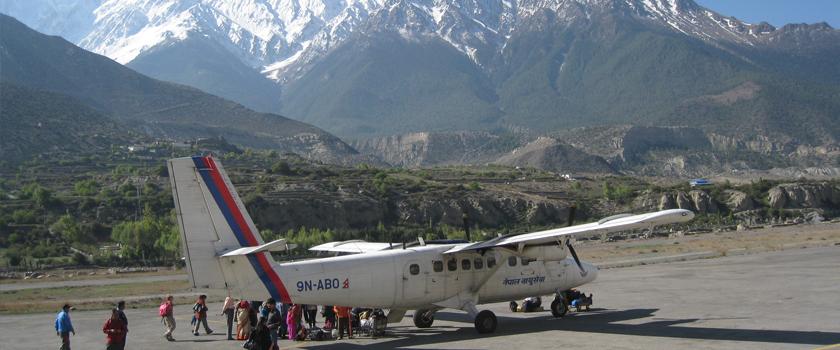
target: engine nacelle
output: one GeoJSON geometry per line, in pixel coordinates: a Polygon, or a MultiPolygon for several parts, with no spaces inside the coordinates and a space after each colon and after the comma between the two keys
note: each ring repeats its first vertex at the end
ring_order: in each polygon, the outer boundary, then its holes
{"type": "Polygon", "coordinates": [[[536,246],[527,247],[522,252],[520,256],[534,259],[548,261],[557,261],[564,260],[567,255],[567,250],[565,246],[556,244],[552,245],[536,246]]]}

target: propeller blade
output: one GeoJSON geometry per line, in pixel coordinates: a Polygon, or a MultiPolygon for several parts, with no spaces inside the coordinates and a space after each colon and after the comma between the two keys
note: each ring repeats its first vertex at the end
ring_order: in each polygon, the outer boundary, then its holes
{"type": "Polygon", "coordinates": [[[581,276],[585,276],[588,272],[584,269],[579,258],[569,240],[567,240],[566,243],[570,253],[571,253],[574,260],[579,268],[581,272],[581,276]]]}

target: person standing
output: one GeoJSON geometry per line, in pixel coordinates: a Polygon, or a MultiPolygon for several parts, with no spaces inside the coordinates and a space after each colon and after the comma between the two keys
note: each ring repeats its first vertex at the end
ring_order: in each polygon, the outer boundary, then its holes
{"type": "Polygon", "coordinates": [[[353,338],[352,331],[352,327],[350,323],[350,307],[342,306],[335,306],[334,310],[338,318],[338,327],[339,339],[343,339],[344,331],[346,328],[348,335],[348,337],[352,339],[353,338]]]}
{"type": "Polygon", "coordinates": [[[110,317],[103,326],[103,331],[106,335],[106,350],[120,350],[124,346],[126,333],[128,332],[127,325],[120,317],[121,311],[117,308],[113,308],[110,317]]]}
{"type": "Polygon", "coordinates": [[[318,306],[313,304],[308,304],[303,306],[304,317],[307,324],[310,329],[315,328],[316,324],[316,319],[318,306]]]}
{"type": "Polygon", "coordinates": [[[122,337],[121,340],[115,349],[124,350],[127,339],[128,326],[128,322],[127,317],[124,311],[125,309],[125,300],[120,300],[117,304],[118,315],[120,320],[124,323],[125,327],[125,333],[122,337]]]}
{"type": "Polygon", "coordinates": [[[206,304],[207,295],[200,295],[193,307],[194,314],[196,321],[193,330],[194,337],[199,335],[199,329],[200,325],[203,325],[205,331],[208,336],[214,332],[210,329],[207,322],[207,315],[208,308],[206,304]]]}
{"type": "Polygon", "coordinates": [[[299,323],[301,318],[301,305],[297,304],[292,304],[288,312],[286,320],[288,335],[288,340],[295,340],[297,336],[299,323]]]}
{"type": "Polygon", "coordinates": [[[235,304],[233,299],[229,296],[225,298],[222,308],[222,311],[220,315],[226,317],[227,327],[227,340],[234,340],[233,335],[233,328],[235,309],[235,304]]]}
{"type": "Polygon", "coordinates": [[[324,328],[330,330],[336,327],[336,315],[334,309],[332,305],[324,305],[322,310],[322,314],[325,319],[324,328]]]}
{"type": "Polygon", "coordinates": [[[286,338],[288,329],[287,321],[288,313],[290,309],[290,304],[282,303],[277,305],[280,315],[280,325],[278,328],[278,334],[279,338],[286,338]]]}
{"type": "Polygon", "coordinates": [[[69,313],[71,310],[71,305],[67,304],[63,304],[62,310],[57,315],[55,322],[55,327],[57,335],[61,338],[61,345],[60,350],[70,350],[70,332],[75,336],[76,334],[73,327],[70,317],[69,313]]]}
{"type": "Polygon", "coordinates": [[[264,304],[265,315],[263,318],[265,321],[265,326],[268,328],[271,341],[271,349],[274,349],[278,347],[278,329],[281,323],[279,310],[277,310],[276,305],[276,301],[272,298],[268,298],[264,304]]]}
{"type": "Polygon", "coordinates": [[[250,322],[249,312],[251,307],[247,301],[241,300],[237,306],[236,313],[237,328],[236,329],[236,340],[247,340],[250,336],[252,326],[250,322]]]}
{"type": "Polygon", "coordinates": [[[164,300],[163,304],[160,305],[159,310],[159,315],[163,324],[164,324],[166,331],[164,335],[165,339],[169,341],[176,341],[172,335],[176,327],[176,323],[174,318],[174,314],[173,295],[167,295],[164,300]]]}

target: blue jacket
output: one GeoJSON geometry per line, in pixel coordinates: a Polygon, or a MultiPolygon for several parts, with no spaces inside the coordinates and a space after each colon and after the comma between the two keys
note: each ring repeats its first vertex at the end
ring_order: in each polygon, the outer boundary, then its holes
{"type": "Polygon", "coordinates": [[[57,332],[61,333],[74,332],[74,330],[68,313],[64,311],[58,312],[55,322],[55,328],[57,332]]]}

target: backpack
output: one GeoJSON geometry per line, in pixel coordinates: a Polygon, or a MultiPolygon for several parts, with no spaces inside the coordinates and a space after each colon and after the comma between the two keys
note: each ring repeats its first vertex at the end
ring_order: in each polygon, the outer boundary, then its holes
{"type": "Polygon", "coordinates": [[[164,303],[160,305],[159,310],[159,316],[163,317],[167,316],[168,306],[166,303],[164,303]]]}

